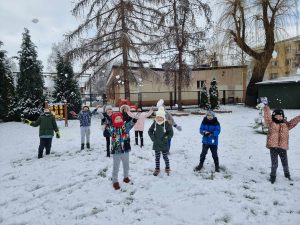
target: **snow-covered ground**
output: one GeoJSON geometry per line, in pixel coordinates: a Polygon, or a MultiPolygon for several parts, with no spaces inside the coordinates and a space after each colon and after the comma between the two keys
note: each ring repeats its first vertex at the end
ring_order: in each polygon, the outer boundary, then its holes
{"type": "MultiPolygon", "coordinates": [[[[222,127],[219,143],[219,155],[222,173],[214,173],[213,161],[209,152],[202,173],[194,173],[192,168],[198,164],[201,147],[201,137],[198,131],[203,116],[176,117],[176,122],[184,127],[182,132],[175,131],[170,158],[172,172],[170,177],[163,173],[156,177],[151,174],[154,168],[154,154],[151,141],[145,131],[145,147],[141,149],[133,144],[133,132],[132,136],[132,150],[130,154],[130,174],[133,180],[134,185],[126,185],[121,181],[122,191],[114,191],[111,183],[112,159],[105,157],[105,143],[100,126],[100,120],[96,117],[92,119],[91,151],[79,151],[80,143],[79,121],[69,121],[69,127],[65,128],[63,122],[59,122],[62,135],[62,139],[53,139],[52,155],[37,160],[38,129],[21,123],[0,123],[0,224],[78,224],[125,225],[129,224],[158,225],[166,224],[179,225],[219,225],[223,224],[244,225],[258,224],[269,225],[300,225],[300,152],[299,143],[300,125],[290,132],[290,149],[288,153],[290,169],[294,181],[290,182],[284,178],[281,163],[279,163],[276,183],[272,185],[269,181],[270,162],[269,151],[265,148],[266,136],[254,132],[250,126],[259,111],[239,106],[231,106],[232,114],[217,114],[222,127]]],[[[286,114],[289,119],[300,114],[300,110],[286,110],[286,114]]],[[[151,124],[151,120],[147,120],[145,126],[147,130],[151,124]]],[[[165,164],[161,158],[162,169],[165,164]]],[[[122,170],[120,170],[120,178],[122,178],[122,170]]]]}

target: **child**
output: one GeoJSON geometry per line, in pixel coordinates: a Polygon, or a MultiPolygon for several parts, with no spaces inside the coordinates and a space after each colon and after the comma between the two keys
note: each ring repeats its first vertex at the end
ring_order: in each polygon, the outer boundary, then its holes
{"type": "MultiPolygon", "coordinates": [[[[140,136],[140,147],[142,148],[144,146],[143,137],[144,125],[146,118],[147,118],[152,115],[153,111],[153,110],[152,106],[148,113],[144,112],[142,112],[142,108],[138,106],[136,115],[134,115],[131,117],[137,118],[137,121],[135,125],[134,124],[135,136],[135,144],[138,145],[138,136],[140,136]]],[[[128,115],[131,116],[130,113],[128,111],[128,115]]]]}
{"type": "MultiPolygon", "coordinates": [[[[182,131],[182,127],[177,124],[176,124],[175,120],[174,120],[172,115],[167,111],[165,112],[166,118],[166,119],[171,126],[175,127],[178,131],[182,131]]],[[[161,99],[157,102],[157,106],[158,108],[163,107],[165,109],[164,101],[165,100],[161,99]]],[[[170,154],[171,141],[171,137],[168,141],[168,154],[170,154]]]]}
{"type": "Polygon", "coordinates": [[[281,160],[284,172],[285,177],[291,180],[288,164],[288,159],[287,155],[289,135],[289,131],[297,125],[300,121],[300,116],[298,116],[289,121],[288,122],[285,118],[283,109],[278,109],[274,110],[271,117],[270,108],[266,104],[268,103],[263,103],[265,104],[264,111],[264,117],[266,125],[268,126],[267,143],[266,148],[270,149],[271,163],[271,168],[270,181],[273,185],[276,179],[276,172],[278,165],[278,154],[281,160]]]}
{"type": "Polygon", "coordinates": [[[200,155],[200,162],[198,166],[193,170],[198,171],[202,169],[208,150],[210,149],[211,151],[215,166],[215,172],[220,172],[219,167],[219,162],[217,150],[218,150],[218,137],[220,133],[221,129],[220,125],[213,111],[208,111],[202,122],[199,130],[201,135],[203,135],[202,142],[203,143],[202,147],[202,151],[200,155]]]}
{"type": "Polygon", "coordinates": [[[173,129],[171,125],[166,121],[165,114],[166,114],[163,107],[160,107],[156,113],[156,117],[155,120],[149,129],[148,133],[150,137],[153,142],[153,149],[155,152],[155,160],[156,166],[153,175],[157,177],[160,172],[160,157],[161,153],[162,153],[164,161],[165,161],[165,171],[169,176],[170,172],[170,168],[168,156],[168,140],[172,138],[173,134],[173,129]]]}
{"type": "Polygon", "coordinates": [[[115,190],[121,189],[118,180],[118,175],[120,163],[120,161],[122,161],[123,167],[123,173],[124,177],[123,181],[126,183],[130,183],[129,174],[129,152],[131,149],[129,138],[129,133],[131,129],[136,121],[136,119],[131,120],[127,123],[124,122],[123,116],[120,112],[116,112],[112,114],[112,126],[110,129],[111,136],[112,138],[111,143],[112,141],[112,149],[111,153],[113,154],[113,169],[112,176],[113,186],[115,190]]]}
{"type": "Polygon", "coordinates": [[[100,106],[99,104],[93,111],[94,112],[91,112],[88,106],[83,106],[82,110],[78,115],[73,111],[69,112],[71,113],[73,117],[77,117],[80,121],[81,140],[81,150],[85,149],[84,148],[85,138],[86,140],[86,145],[89,150],[90,148],[90,134],[91,118],[97,111],[100,106]]]}
{"type": "Polygon", "coordinates": [[[134,116],[131,112],[130,110],[130,106],[129,106],[125,104],[120,107],[120,111],[122,114],[124,121],[124,122],[128,123],[127,122],[131,121],[134,116]]]}
{"type": "Polygon", "coordinates": [[[112,121],[111,117],[113,113],[113,110],[111,105],[106,105],[104,109],[103,117],[101,121],[101,126],[102,124],[104,129],[103,131],[103,135],[106,139],[106,147],[107,157],[110,157],[110,139],[111,135],[110,132],[110,128],[112,125],[112,121]]]}
{"type": "Polygon", "coordinates": [[[46,155],[49,155],[51,150],[51,146],[52,140],[54,134],[54,130],[56,134],[56,138],[60,138],[60,134],[57,125],[55,118],[50,112],[49,108],[45,106],[44,107],[44,111],[36,121],[31,121],[27,119],[24,120],[24,123],[28,124],[31,126],[35,127],[40,126],[39,128],[39,132],[40,142],[38,150],[38,157],[39,159],[43,157],[43,151],[45,147],[46,149],[46,155]]]}

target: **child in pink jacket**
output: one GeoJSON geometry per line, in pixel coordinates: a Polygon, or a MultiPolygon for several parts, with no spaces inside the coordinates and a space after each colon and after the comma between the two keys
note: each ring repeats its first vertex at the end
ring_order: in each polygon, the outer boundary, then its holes
{"type": "Polygon", "coordinates": [[[136,115],[133,115],[131,112],[127,114],[129,115],[129,116],[137,119],[137,121],[135,125],[134,124],[135,136],[135,144],[138,145],[138,136],[140,136],[140,147],[142,148],[144,146],[143,139],[144,124],[146,119],[147,118],[152,115],[153,111],[153,108],[150,109],[149,112],[142,112],[142,108],[138,106],[136,115]]]}

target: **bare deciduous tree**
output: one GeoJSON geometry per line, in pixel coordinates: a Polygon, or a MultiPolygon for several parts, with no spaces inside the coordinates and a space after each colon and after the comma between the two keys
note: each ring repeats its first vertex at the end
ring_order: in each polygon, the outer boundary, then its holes
{"type": "Polygon", "coordinates": [[[290,12],[295,1],[293,0],[223,0],[220,6],[224,6],[224,10],[220,20],[221,27],[226,27],[227,39],[235,42],[245,53],[254,58],[255,62],[250,81],[247,87],[245,105],[254,106],[258,95],[258,90],[255,84],[263,80],[264,74],[273,52],[275,44],[275,37],[276,31],[278,31],[286,25],[287,21],[286,19],[290,12]],[[253,33],[254,28],[260,26],[263,30],[263,37],[259,37],[263,48],[255,48],[251,46],[250,33],[253,33]]]}
{"type": "Polygon", "coordinates": [[[182,100],[181,93],[185,78],[189,76],[189,69],[187,65],[188,57],[190,57],[197,54],[204,49],[204,40],[206,31],[210,28],[210,23],[211,11],[209,5],[199,0],[160,0],[161,6],[158,10],[164,13],[165,19],[164,29],[162,31],[162,37],[157,39],[151,50],[153,50],[162,58],[167,58],[170,63],[170,70],[178,69],[178,73],[173,73],[178,77],[173,80],[177,83],[178,95],[178,109],[182,111],[182,100]]]}
{"type": "Polygon", "coordinates": [[[125,98],[130,98],[129,79],[130,74],[129,69],[130,63],[136,63],[142,66],[140,55],[142,48],[150,44],[147,41],[149,36],[153,36],[151,33],[154,27],[159,26],[162,17],[160,13],[151,6],[155,2],[148,0],[106,0],[102,1],[96,0],[80,0],[75,6],[73,10],[73,15],[77,17],[85,14],[85,21],[79,25],[77,29],[66,36],[68,40],[80,39],[79,45],[69,52],[68,56],[72,58],[80,58],[87,57],[83,66],[84,71],[97,65],[100,70],[110,63],[117,59],[122,59],[122,67],[124,78],[124,84],[125,98]],[[93,31],[94,36],[82,38],[84,31],[93,31]]]}

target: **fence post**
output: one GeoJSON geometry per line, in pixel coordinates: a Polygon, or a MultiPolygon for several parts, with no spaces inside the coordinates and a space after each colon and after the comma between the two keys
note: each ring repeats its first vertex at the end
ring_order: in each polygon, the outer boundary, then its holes
{"type": "Polygon", "coordinates": [[[198,97],[198,105],[200,108],[201,102],[201,92],[199,91],[197,91],[198,97]]]}
{"type": "Polygon", "coordinates": [[[223,90],[223,104],[226,105],[226,90],[223,90]]]}
{"type": "Polygon", "coordinates": [[[169,98],[170,96],[170,100],[169,103],[170,101],[170,106],[172,110],[173,104],[173,93],[172,92],[168,93],[170,94],[169,98]]]}
{"type": "Polygon", "coordinates": [[[138,94],[138,107],[142,107],[142,94],[140,91],[138,94]]]}
{"type": "Polygon", "coordinates": [[[67,102],[65,99],[64,104],[64,113],[65,117],[64,115],[65,119],[65,127],[68,127],[68,111],[67,106],[67,102]]]}

